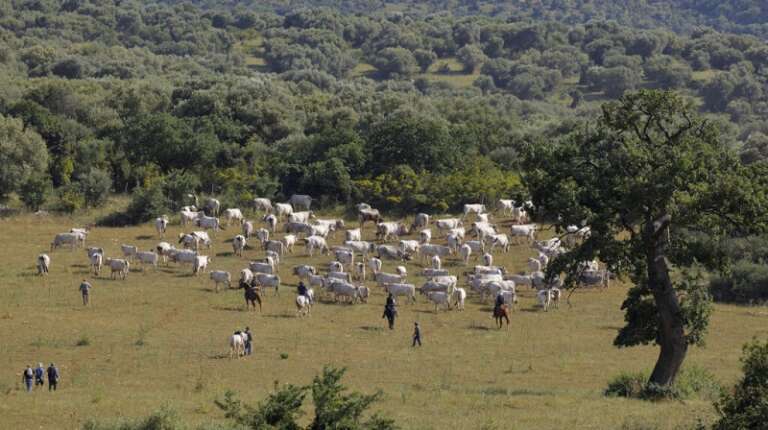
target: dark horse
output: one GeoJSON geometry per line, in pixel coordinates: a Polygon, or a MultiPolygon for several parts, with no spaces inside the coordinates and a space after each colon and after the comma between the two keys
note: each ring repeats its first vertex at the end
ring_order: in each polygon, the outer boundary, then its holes
{"type": "Polygon", "coordinates": [[[506,319],[507,325],[508,327],[510,323],[508,312],[508,308],[506,304],[502,304],[494,307],[493,316],[496,322],[498,329],[502,328],[503,324],[503,319],[506,319]]]}
{"type": "Polygon", "coordinates": [[[258,286],[254,285],[252,280],[250,284],[241,280],[238,288],[244,289],[244,296],[246,303],[246,308],[250,309],[251,306],[255,311],[257,301],[258,303],[260,313],[262,309],[262,300],[260,295],[258,286]]]}

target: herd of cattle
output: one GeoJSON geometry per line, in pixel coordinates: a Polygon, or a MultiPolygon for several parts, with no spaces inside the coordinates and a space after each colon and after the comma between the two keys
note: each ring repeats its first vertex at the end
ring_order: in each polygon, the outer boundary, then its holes
{"type": "MultiPolygon", "coordinates": [[[[92,274],[98,276],[104,265],[110,269],[112,278],[126,279],[132,263],[157,267],[161,263],[189,264],[195,276],[206,272],[213,258],[204,254],[213,244],[209,234],[228,229],[234,223],[240,227],[231,242],[234,255],[241,256],[250,243],[264,251],[263,259],[250,262],[239,274],[239,282],[254,285],[261,289],[274,289],[277,295],[282,281],[278,273],[281,261],[302,242],[308,257],[318,253],[333,256],[324,271],[310,265],[296,265],[291,272],[307,283],[313,295],[316,288],[332,296],[335,301],[366,302],[371,290],[364,283],[370,278],[386,292],[414,303],[419,292],[435,305],[435,311],[442,306],[463,310],[467,292],[442,264],[447,257],[458,256],[467,269],[465,282],[467,287],[484,301],[501,295],[510,308],[517,302],[517,287],[526,286],[536,289],[539,303],[544,310],[557,305],[560,297],[560,280],[546,282],[544,271],[550,260],[590,235],[589,227],[570,226],[563,236],[536,241],[538,226],[530,220],[531,201],[518,204],[512,200],[499,200],[496,209],[498,214],[512,220],[506,233],[490,220],[491,215],[484,204],[466,204],[461,217],[435,219],[424,213],[417,214],[412,223],[385,221],[379,211],[364,203],[356,205],[359,224],[356,228],[347,228],[343,219],[319,219],[310,208],[313,199],[305,195],[293,195],[288,203],[272,203],[269,199],[258,198],[253,201],[254,214],[258,212],[261,223],[246,218],[240,208],[223,209],[217,199],[209,198],[200,210],[195,206],[184,206],[179,213],[180,226],[197,226],[199,230],[180,234],[175,244],[163,240],[151,251],[141,251],[135,245],[122,244],[120,258],[107,258],[102,247],[85,247],[89,229],[77,228],[56,235],[51,244],[51,251],[63,246],[86,248],[92,274]],[[535,254],[527,261],[528,272],[508,273],[504,267],[493,265],[493,253],[508,252],[511,245],[527,244],[535,254]],[[416,259],[422,263],[419,275],[425,279],[420,287],[408,282],[407,262],[416,259]],[[375,223],[375,241],[365,241],[363,235],[365,223],[375,223]],[[382,260],[396,260],[395,274],[382,271],[382,260]],[[344,239],[341,245],[330,247],[327,241],[343,231],[344,239]],[[400,239],[409,234],[419,239],[400,239]],[[473,257],[476,264],[468,268],[473,257]]],[[[608,287],[609,273],[595,261],[583,262],[580,281],[584,286],[608,287]]],[[[232,287],[232,276],[228,271],[214,270],[208,274],[218,293],[220,284],[232,287]]],[[[47,274],[51,263],[49,254],[40,254],[37,259],[38,274],[47,274]]],[[[169,218],[164,215],[154,221],[157,234],[164,240],[169,218]]],[[[307,314],[313,300],[296,299],[297,315],[307,314]]]]}

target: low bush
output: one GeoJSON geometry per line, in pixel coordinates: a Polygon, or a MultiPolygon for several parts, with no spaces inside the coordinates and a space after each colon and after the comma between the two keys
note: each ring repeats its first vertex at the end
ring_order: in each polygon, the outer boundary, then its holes
{"type": "Polygon", "coordinates": [[[648,400],[701,398],[710,400],[718,398],[722,390],[712,374],[704,369],[694,366],[681,370],[673,386],[661,386],[648,383],[649,372],[621,373],[610,381],[605,391],[605,396],[634,398],[648,400]]]}
{"type": "Polygon", "coordinates": [[[710,290],[714,299],[720,301],[742,303],[762,303],[768,301],[768,266],[747,261],[739,261],[733,268],[728,276],[719,277],[715,278],[710,281],[710,290]]]}

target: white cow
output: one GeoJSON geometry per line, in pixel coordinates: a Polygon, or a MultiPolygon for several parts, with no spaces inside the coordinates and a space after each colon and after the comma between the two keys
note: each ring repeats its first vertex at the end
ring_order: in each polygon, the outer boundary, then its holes
{"type": "Polygon", "coordinates": [[[445,305],[447,310],[451,308],[450,299],[450,295],[446,292],[437,291],[435,292],[431,292],[427,293],[428,299],[435,304],[435,312],[437,312],[440,305],[445,305]]]}
{"type": "Polygon", "coordinates": [[[228,288],[231,288],[231,276],[229,272],[220,270],[215,270],[210,272],[210,278],[215,284],[215,290],[218,294],[219,290],[219,284],[222,283],[226,284],[228,288]]]}
{"type": "Polygon", "coordinates": [[[354,251],[350,250],[342,249],[337,249],[334,251],[334,255],[337,261],[344,265],[348,265],[351,269],[354,264],[354,251]]]}
{"type": "Polygon", "coordinates": [[[367,259],[368,253],[372,251],[373,244],[366,241],[345,241],[344,245],[349,248],[357,254],[361,254],[365,258],[367,259]]]}
{"type": "Polygon", "coordinates": [[[432,234],[431,229],[424,229],[419,232],[419,240],[420,244],[426,244],[430,243],[432,236],[432,234]]]}
{"type": "Polygon", "coordinates": [[[300,212],[295,212],[291,213],[288,217],[288,222],[301,223],[308,223],[310,220],[315,218],[313,211],[302,211],[300,212]]]}
{"type": "Polygon", "coordinates": [[[107,259],[107,263],[110,267],[111,271],[111,278],[115,279],[116,275],[119,275],[123,281],[126,277],[130,269],[130,264],[128,260],[122,259],[107,259]]]}
{"type": "Polygon", "coordinates": [[[438,256],[445,257],[451,254],[452,252],[451,248],[442,245],[428,244],[423,244],[419,249],[419,254],[423,263],[425,259],[436,255],[438,256]]]}
{"type": "Polygon", "coordinates": [[[440,230],[448,230],[462,226],[462,220],[455,218],[448,218],[446,219],[440,219],[435,221],[436,227],[440,230]]]}
{"type": "Polygon", "coordinates": [[[448,276],[450,272],[446,269],[444,269],[424,268],[421,273],[421,276],[428,278],[432,278],[442,276],[448,276]]]}
{"type": "Polygon", "coordinates": [[[431,260],[431,265],[433,269],[440,270],[441,268],[441,260],[439,256],[438,255],[434,255],[431,260]]]}
{"type": "Polygon", "coordinates": [[[230,351],[229,358],[239,358],[244,355],[245,349],[245,343],[247,336],[246,334],[242,334],[238,333],[231,335],[229,339],[230,351]]]}
{"type": "Polygon", "coordinates": [[[493,257],[492,255],[488,253],[484,253],[482,257],[483,263],[486,266],[492,266],[493,264],[493,257]]]}
{"type": "Polygon", "coordinates": [[[305,210],[309,210],[311,205],[312,199],[309,195],[303,195],[295,194],[290,197],[289,202],[292,206],[296,208],[300,208],[305,210]]]}
{"type": "Polygon", "coordinates": [[[414,221],[412,225],[411,229],[423,229],[428,227],[430,222],[430,217],[428,214],[424,213],[418,213],[415,217],[414,221]]]}
{"type": "Polygon", "coordinates": [[[241,210],[238,208],[229,208],[225,209],[222,215],[223,218],[226,219],[227,226],[229,226],[233,220],[241,223],[245,220],[241,210]]]}
{"type": "Polygon", "coordinates": [[[337,301],[341,297],[349,299],[351,303],[356,302],[359,296],[359,289],[355,286],[348,282],[342,280],[334,279],[330,283],[327,289],[330,293],[334,294],[334,300],[337,301]]]}
{"type": "Polygon", "coordinates": [[[464,244],[459,247],[459,254],[461,255],[464,265],[468,265],[469,263],[469,258],[472,254],[472,250],[470,246],[466,244],[464,244]]]}
{"type": "Polygon", "coordinates": [[[415,293],[416,289],[413,284],[401,283],[391,283],[389,284],[384,284],[383,287],[386,293],[391,294],[396,297],[400,296],[404,296],[407,298],[407,302],[416,303],[416,297],[415,293]]]}
{"type": "Polygon", "coordinates": [[[498,207],[500,211],[502,211],[503,214],[507,215],[511,214],[513,210],[515,205],[515,201],[511,199],[500,199],[498,203],[498,207]]]}
{"type": "Polygon", "coordinates": [[[208,256],[203,256],[197,255],[193,263],[193,274],[198,275],[202,272],[204,274],[207,269],[208,263],[213,259],[208,256]]]}
{"type": "Polygon", "coordinates": [[[361,262],[359,262],[354,265],[355,269],[353,273],[353,277],[358,281],[364,282],[366,278],[366,271],[365,267],[366,267],[365,263],[361,262]]]}
{"type": "Polygon", "coordinates": [[[254,234],[255,228],[253,222],[249,221],[244,221],[242,224],[242,234],[248,239],[254,234]]]}
{"type": "Polygon", "coordinates": [[[514,238],[523,237],[529,242],[535,241],[535,234],[538,227],[534,224],[527,224],[525,225],[515,225],[511,226],[510,234],[514,238]]]}
{"type": "MultiPolygon", "coordinates": [[[[153,251],[139,251],[135,253],[135,257],[142,265],[148,264],[153,266],[156,270],[158,265],[159,259],[159,255],[153,251]]],[[[144,270],[142,267],[142,271],[144,270]]]]}
{"type": "Polygon", "coordinates": [[[264,228],[260,228],[256,230],[255,231],[255,235],[262,245],[267,241],[269,240],[270,236],[270,231],[264,228]]]}
{"type": "Polygon", "coordinates": [[[276,253],[279,255],[284,255],[286,250],[283,242],[275,240],[269,240],[263,243],[264,248],[267,252],[271,251],[276,253]]]}
{"type": "Polygon", "coordinates": [[[167,264],[168,257],[175,249],[170,243],[166,242],[161,242],[154,248],[158,254],[162,259],[164,264],[167,264]]]}
{"type": "Polygon", "coordinates": [[[374,257],[370,259],[368,263],[369,267],[374,275],[380,272],[382,268],[382,261],[378,258],[374,257]]]}
{"type": "Polygon", "coordinates": [[[36,268],[37,266],[38,275],[43,275],[48,274],[50,266],[51,258],[46,254],[40,254],[37,258],[36,268]]]}
{"type": "Polygon", "coordinates": [[[263,288],[275,288],[275,295],[279,295],[280,278],[278,275],[261,273],[255,273],[254,278],[257,284],[263,288]]]}
{"type": "Polygon", "coordinates": [[[288,203],[276,203],[274,206],[274,212],[277,218],[286,217],[290,216],[293,212],[293,207],[288,203]]]}
{"type": "Polygon", "coordinates": [[[327,273],[326,277],[329,281],[329,282],[333,280],[341,280],[350,283],[352,282],[352,275],[346,272],[341,272],[331,271],[327,273]]]}
{"type": "Polygon", "coordinates": [[[350,229],[345,231],[345,241],[361,241],[362,239],[362,235],[360,227],[355,229],[350,229]]]}
{"type": "Polygon", "coordinates": [[[55,235],[54,239],[51,244],[51,251],[63,245],[70,245],[72,251],[77,246],[81,244],[84,246],[85,242],[85,236],[81,233],[73,233],[60,233],[55,235]]]}
{"type": "Polygon", "coordinates": [[[467,295],[465,288],[456,288],[453,293],[454,305],[458,311],[464,311],[464,306],[467,295]]]}
{"type": "Polygon", "coordinates": [[[309,298],[303,295],[298,295],[295,300],[297,310],[297,314],[296,312],[297,317],[310,316],[311,302],[309,298]]]}
{"type": "Polygon", "coordinates": [[[183,209],[179,212],[180,216],[180,223],[183,227],[184,226],[190,223],[194,223],[197,219],[199,215],[197,211],[185,210],[183,209]]]}
{"type": "Polygon", "coordinates": [[[486,206],[483,204],[465,204],[463,208],[463,218],[466,218],[470,213],[479,214],[486,212],[486,206]]]}
{"type": "Polygon", "coordinates": [[[323,237],[328,237],[332,230],[332,226],[328,224],[319,224],[315,225],[310,225],[310,235],[313,235],[323,237]]]}
{"type": "MultiPolygon", "coordinates": [[[[295,245],[297,241],[297,237],[294,235],[290,234],[283,236],[282,242],[285,246],[286,251],[292,253],[295,245]]],[[[321,237],[320,237],[320,239],[325,239],[321,237]]]]}
{"type": "Polygon", "coordinates": [[[400,240],[399,245],[400,249],[404,255],[410,255],[417,254],[419,249],[420,245],[419,241],[415,240],[400,240]]]}
{"type": "Polygon", "coordinates": [[[168,217],[165,215],[163,215],[155,219],[155,226],[156,230],[161,237],[164,237],[169,221],[168,217]]]}
{"type": "Polygon", "coordinates": [[[537,258],[528,258],[527,262],[527,266],[530,272],[537,272],[542,270],[542,266],[541,261],[537,258]]]}
{"type": "Polygon", "coordinates": [[[404,266],[401,265],[396,267],[396,271],[398,275],[400,275],[403,280],[405,280],[407,276],[407,270],[405,266],[404,266]]]}
{"type": "Polygon", "coordinates": [[[271,200],[266,198],[256,198],[253,200],[254,210],[261,211],[267,213],[272,212],[273,208],[271,200]]]}
{"type": "Polygon", "coordinates": [[[491,241],[491,246],[490,251],[492,252],[497,245],[501,247],[502,251],[505,253],[509,251],[510,246],[510,242],[509,237],[505,234],[495,234],[486,236],[486,240],[487,239],[491,241]]]}
{"type": "Polygon", "coordinates": [[[251,261],[248,268],[255,274],[261,273],[270,274],[275,274],[275,269],[273,265],[268,262],[251,261]]]}
{"type": "Polygon", "coordinates": [[[280,256],[278,253],[270,250],[266,250],[268,251],[265,251],[266,259],[270,259],[271,258],[275,265],[279,265],[281,261],[280,256]]]}
{"type": "Polygon", "coordinates": [[[384,258],[394,260],[400,260],[404,259],[405,255],[401,252],[399,248],[391,245],[380,245],[376,247],[377,258],[384,258]]]}
{"type": "Polygon", "coordinates": [[[553,304],[555,308],[558,308],[559,302],[561,295],[560,289],[554,287],[552,288],[543,289],[537,292],[537,296],[539,303],[542,307],[544,311],[547,311],[553,304]]]}
{"type": "Polygon", "coordinates": [[[525,208],[521,207],[515,207],[512,211],[512,218],[514,223],[520,224],[524,224],[529,221],[529,217],[528,213],[525,208]]]}
{"type": "Polygon", "coordinates": [[[203,215],[198,217],[196,221],[196,225],[204,229],[210,229],[214,231],[224,230],[218,218],[203,215]]]}
{"type": "Polygon", "coordinates": [[[121,246],[121,250],[124,257],[130,261],[135,256],[138,251],[138,247],[133,245],[129,245],[123,244],[121,246]]]}
{"type": "Polygon", "coordinates": [[[383,241],[387,241],[391,236],[400,236],[408,234],[408,230],[405,224],[396,222],[381,222],[376,225],[377,230],[376,233],[376,238],[383,241]]]}
{"type": "Polygon", "coordinates": [[[90,264],[90,268],[92,269],[95,276],[99,276],[100,272],[103,262],[103,254],[99,253],[94,253],[89,259],[90,264]]]}
{"type": "Polygon", "coordinates": [[[185,250],[175,250],[169,254],[171,261],[178,263],[186,263],[193,264],[195,261],[198,255],[197,251],[185,250]]]}
{"type": "Polygon", "coordinates": [[[306,251],[309,256],[312,256],[315,250],[320,250],[322,254],[326,254],[329,252],[329,248],[325,239],[325,238],[318,236],[310,236],[304,239],[306,251]]]}
{"type": "Polygon", "coordinates": [[[278,217],[272,214],[266,214],[262,219],[262,221],[266,223],[269,228],[273,233],[275,232],[278,221],[278,217]]]}
{"type": "Polygon", "coordinates": [[[219,215],[220,208],[221,206],[220,201],[214,198],[208,198],[205,204],[205,209],[207,209],[214,217],[219,215]]]}
{"type": "Polygon", "coordinates": [[[245,268],[240,271],[240,281],[246,283],[250,283],[253,279],[254,275],[252,271],[248,268],[245,268]]]}
{"type": "Polygon", "coordinates": [[[341,262],[337,261],[331,261],[328,268],[328,272],[332,273],[337,272],[344,272],[344,268],[341,262]]]}
{"type": "Polygon", "coordinates": [[[237,235],[233,238],[232,245],[233,251],[235,255],[242,257],[244,251],[247,244],[247,239],[242,235],[237,235]]]}
{"type": "Polygon", "coordinates": [[[460,240],[464,240],[465,239],[466,231],[464,227],[456,227],[458,228],[453,228],[448,231],[447,236],[453,235],[460,239],[460,240]]]}
{"type": "Polygon", "coordinates": [[[316,275],[317,271],[314,266],[306,265],[301,265],[299,266],[294,266],[293,271],[294,275],[301,279],[309,279],[309,275],[316,275]]]}

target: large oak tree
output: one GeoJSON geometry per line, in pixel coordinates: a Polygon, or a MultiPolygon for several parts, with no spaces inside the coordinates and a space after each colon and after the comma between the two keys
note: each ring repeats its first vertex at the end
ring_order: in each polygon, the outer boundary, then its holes
{"type": "Polygon", "coordinates": [[[561,140],[532,146],[527,153],[525,179],[535,203],[562,228],[573,224],[590,226],[592,234],[589,238],[559,257],[549,266],[549,277],[565,271],[565,286],[576,287],[582,261],[598,258],[618,275],[628,275],[633,284],[624,303],[626,325],[620,329],[614,343],[619,347],[653,343],[660,345],[660,353],[649,382],[664,387],[672,384],[685,358],[688,346],[702,341],[711,307],[707,292],[686,275],[686,269],[698,260],[705,268],[718,269],[725,263],[721,260],[705,258],[691,238],[693,232],[716,240],[734,235],[753,233],[764,229],[768,170],[764,164],[743,166],[736,155],[720,137],[716,126],[700,117],[684,98],[672,92],[642,90],[605,105],[600,118],[561,140]]]}

